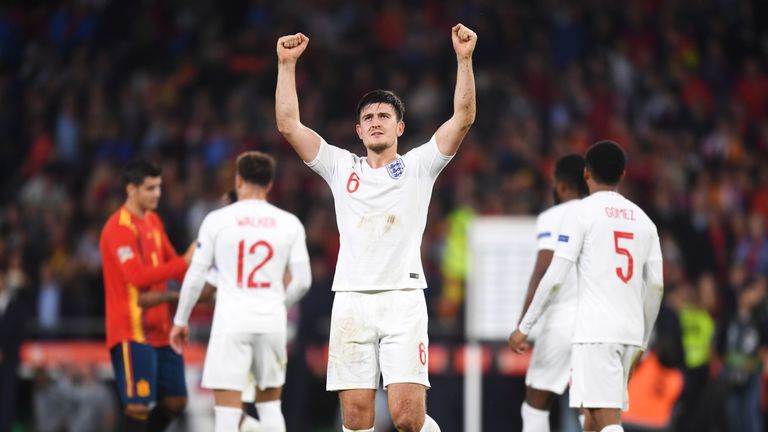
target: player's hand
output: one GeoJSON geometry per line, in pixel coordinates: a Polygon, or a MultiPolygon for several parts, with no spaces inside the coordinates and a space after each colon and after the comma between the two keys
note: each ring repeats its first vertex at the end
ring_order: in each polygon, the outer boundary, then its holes
{"type": "Polygon", "coordinates": [[[279,63],[288,63],[293,62],[295,63],[305,50],[309,42],[309,38],[302,33],[297,33],[293,35],[289,35],[280,37],[277,42],[277,54],[279,63]]]}
{"type": "Polygon", "coordinates": [[[188,266],[189,265],[196,249],[197,249],[197,240],[193,240],[191,244],[188,247],[183,256],[183,257],[188,266]]]}
{"type": "Polygon", "coordinates": [[[462,24],[457,24],[452,29],[452,40],[453,46],[458,58],[466,59],[470,59],[475,48],[477,40],[477,34],[473,31],[462,24]]]}
{"type": "Polygon", "coordinates": [[[509,337],[508,342],[509,348],[518,354],[522,354],[530,346],[527,342],[527,336],[518,330],[515,330],[509,337]]]}
{"type": "Polygon", "coordinates": [[[174,291],[150,291],[140,294],[138,300],[138,304],[141,308],[145,309],[153,307],[163,303],[168,302],[177,301],[179,296],[178,292],[174,291]]]}
{"type": "Polygon", "coordinates": [[[184,326],[174,325],[170,333],[170,343],[172,348],[176,353],[181,354],[183,351],[184,346],[188,344],[189,330],[188,326],[184,326]]]}

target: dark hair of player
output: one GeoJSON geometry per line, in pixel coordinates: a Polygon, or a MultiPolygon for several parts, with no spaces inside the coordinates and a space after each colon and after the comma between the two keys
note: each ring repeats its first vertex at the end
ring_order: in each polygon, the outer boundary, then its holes
{"type": "Polygon", "coordinates": [[[560,158],[556,163],[554,175],[555,179],[563,182],[574,190],[578,192],[579,196],[585,196],[589,194],[588,187],[584,179],[584,169],[585,163],[583,157],[577,154],[570,154],[560,158]]]}
{"type": "Polygon", "coordinates": [[[143,158],[134,158],[125,164],[122,169],[121,178],[123,185],[133,184],[137,186],[142,185],[146,177],[159,177],[161,174],[161,168],[153,163],[143,158]]]}
{"type": "Polygon", "coordinates": [[[605,140],[596,143],[590,147],[586,153],[585,160],[586,167],[590,172],[593,178],[596,182],[608,185],[617,185],[621,179],[625,169],[626,163],[626,156],[624,151],[616,142],[605,140]]]}
{"type": "Polygon", "coordinates": [[[356,110],[356,122],[358,122],[359,124],[361,111],[367,106],[372,104],[383,103],[391,105],[394,108],[396,115],[398,121],[402,120],[405,110],[403,102],[397,95],[390,91],[378,89],[368,92],[359,100],[356,110]]]}
{"type": "Polygon", "coordinates": [[[272,180],[274,176],[276,163],[273,157],[265,153],[257,151],[249,151],[240,155],[236,160],[237,173],[245,182],[262,186],[267,186],[272,180]]]}

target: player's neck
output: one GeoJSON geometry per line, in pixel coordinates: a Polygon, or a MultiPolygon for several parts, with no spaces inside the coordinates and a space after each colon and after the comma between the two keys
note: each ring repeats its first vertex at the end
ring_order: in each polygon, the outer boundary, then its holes
{"type": "Polygon", "coordinates": [[[599,192],[617,192],[618,190],[618,186],[616,185],[610,185],[598,183],[593,183],[591,184],[590,185],[590,194],[593,194],[599,192]]]}
{"type": "Polygon", "coordinates": [[[397,153],[396,148],[397,147],[393,146],[388,148],[385,152],[378,153],[368,150],[366,160],[370,167],[375,169],[380,168],[392,162],[397,158],[397,153]]]}
{"type": "Polygon", "coordinates": [[[148,211],[148,210],[144,209],[138,204],[130,200],[127,200],[124,205],[125,208],[131,213],[140,218],[144,218],[144,217],[148,211]]]}
{"type": "Polygon", "coordinates": [[[238,201],[247,200],[266,200],[267,196],[267,190],[263,188],[251,187],[246,187],[237,191],[238,201]]]}

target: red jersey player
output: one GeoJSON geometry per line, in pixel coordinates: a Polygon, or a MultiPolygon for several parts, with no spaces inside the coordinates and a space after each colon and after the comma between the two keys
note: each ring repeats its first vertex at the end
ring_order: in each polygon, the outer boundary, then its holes
{"type": "Polygon", "coordinates": [[[166,280],[183,278],[194,249],[192,244],[184,256],[178,256],[168,239],[161,221],[155,212],[161,193],[161,169],[144,159],[134,159],[126,164],[122,171],[122,180],[126,188],[127,200],[108,220],[101,233],[100,250],[102,257],[106,304],[106,335],[115,374],[115,379],[131,430],[162,431],[186,406],[186,390],[182,358],[169,347],[170,317],[167,302],[178,299],[178,293],[167,290],[166,280]],[[148,307],[142,295],[152,297],[154,306],[148,307]],[[150,405],[155,402],[156,406],[150,410],[150,405]]]}

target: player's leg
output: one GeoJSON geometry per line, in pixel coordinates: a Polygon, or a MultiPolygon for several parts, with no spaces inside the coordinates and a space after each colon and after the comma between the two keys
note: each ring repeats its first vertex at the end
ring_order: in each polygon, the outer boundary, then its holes
{"type": "Polygon", "coordinates": [[[124,411],[125,418],[122,420],[126,431],[146,431],[150,410],[150,406],[156,399],[157,359],[153,348],[147,345],[128,341],[124,341],[111,348],[110,353],[114,371],[115,381],[124,411]]]}
{"type": "Polygon", "coordinates": [[[239,430],[242,413],[241,391],[247,380],[253,359],[253,347],[255,335],[248,333],[213,333],[209,340],[203,372],[202,381],[202,387],[214,390],[215,406],[214,428],[215,432],[234,432],[239,430]]]}
{"type": "Polygon", "coordinates": [[[339,392],[342,418],[342,422],[344,431],[362,431],[373,430],[375,414],[375,389],[349,389],[340,391],[339,392]]]}
{"type": "Polygon", "coordinates": [[[595,431],[606,432],[618,432],[623,431],[621,424],[621,410],[618,408],[588,408],[589,414],[592,420],[592,426],[595,431]]]}
{"type": "Polygon", "coordinates": [[[148,432],[163,432],[174,419],[182,415],[187,403],[187,392],[185,379],[183,358],[169,346],[164,347],[155,348],[157,358],[158,376],[157,382],[158,392],[158,403],[150,414],[148,425],[148,432]]]}
{"type": "Polygon", "coordinates": [[[554,401],[557,395],[551,391],[537,389],[529,386],[526,390],[526,398],[521,408],[521,414],[523,422],[523,428],[522,432],[550,432],[549,421],[549,414],[554,401]]]}
{"type": "Polygon", "coordinates": [[[246,384],[243,389],[241,396],[241,398],[243,413],[240,423],[240,432],[259,432],[260,422],[250,414],[249,410],[255,410],[256,394],[256,383],[253,374],[249,373],[246,384]]]}
{"type": "Polygon", "coordinates": [[[259,391],[255,394],[255,406],[261,425],[259,430],[263,432],[285,432],[286,428],[284,416],[282,412],[281,401],[282,387],[285,381],[287,359],[286,332],[278,332],[256,335],[253,348],[254,354],[251,370],[259,391]]]}
{"type": "Polygon", "coordinates": [[[214,411],[214,432],[235,432],[239,430],[242,412],[241,401],[241,392],[238,390],[214,389],[214,400],[215,404],[214,411]]]}
{"type": "Polygon", "coordinates": [[[621,422],[620,414],[622,409],[627,407],[626,392],[627,376],[634,352],[622,344],[590,343],[588,344],[573,344],[572,360],[571,407],[584,408],[587,413],[583,430],[600,432],[607,427],[620,426],[621,422]]]}
{"type": "Polygon", "coordinates": [[[394,424],[398,431],[440,431],[439,427],[433,419],[426,415],[426,391],[429,387],[428,372],[428,345],[426,305],[423,290],[401,290],[379,294],[382,308],[379,315],[383,318],[378,324],[381,336],[379,347],[380,366],[384,380],[384,385],[387,390],[390,413],[394,424]]]}
{"type": "Polygon", "coordinates": [[[401,432],[439,432],[440,429],[437,423],[431,417],[426,414],[426,387],[420,384],[408,383],[392,383],[387,386],[388,400],[391,416],[396,429],[401,432]]]}
{"type": "Polygon", "coordinates": [[[378,337],[374,321],[377,293],[351,292],[336,292],[332,310],[328,360],[328,368],[326,390],[339,392],[343,429],[353,431],[367,431],[374,427],[375,394],[380,378],[378,351],[378,337]]]}

